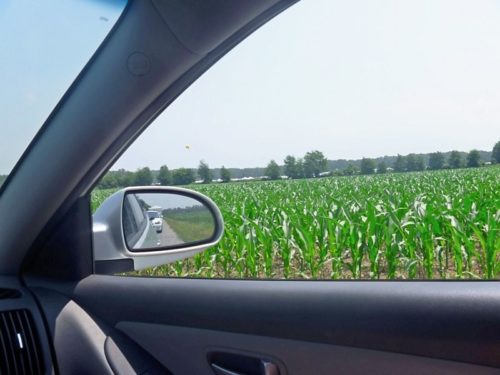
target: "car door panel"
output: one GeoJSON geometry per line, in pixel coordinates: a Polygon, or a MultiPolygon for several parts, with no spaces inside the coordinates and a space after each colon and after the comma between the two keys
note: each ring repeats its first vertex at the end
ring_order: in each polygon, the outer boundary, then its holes
{"type": "Polygon", "coordinates": [[[170,372],[134,342],[96,317],[92,316],[74,301],[59,292],[44,288],[34,287],[32,291],[41,307],[49,334],[55,350],[55,362],[60,373],[65,374],[126,374],[137,373],[160,374],[170,374],[170,372]]]}
{"type": "MultiPolygon", "coordinates": [[[[496,283],[484,282],[339,282],[317,281],[261,281],[151,278],[93,275],[75,284],[45,284],[44,288],[53,288],[66,295],[89,314],[131,338],[159,361],[172,366],[180,357],[175,348],[190,344],[183,337],[199,335],[204,344],[197,349],[198,366],[207,366],[205,347],[223,347],[233,350],[258,353],[275,358],[283,363],[290,372],[303,373],[304,366],[319,362],[316,366],[326,372],[343,357],[359,358],[359,363],[349,371],[363,371],[362,361],[394,364],[395,371],[406,363],[408,369],[445,371],[491,371],[500,366],[499,350],[500,324],[497,312],[500,307],[496,283]],[[480,365],[487,368],[469,368],[466,364],[480,365]],[[287,355],[302,350],[303,355],[287,355]]],[[[389,367],[380,366],[380,373],[386,373],[389,367]]]]}
{"type": "Polygon", "coordinates": [[[246,357],[261,358],[278,365],[281,374],[381,374],[398,373],[411,375],[430,374],[496,374],[500,371],[494,368],[437,359],[379,351],[277,338],[242,334],[175,326],[134,322],[120,322],[116,326],[176,374],[210,374],[212,369],[210,358],[211,353],[234,353],[246,357]]]}

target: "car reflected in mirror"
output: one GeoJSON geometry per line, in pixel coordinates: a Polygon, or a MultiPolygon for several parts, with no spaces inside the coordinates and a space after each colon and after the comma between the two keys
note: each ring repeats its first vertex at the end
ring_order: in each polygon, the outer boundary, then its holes
{"type": "Polygon", "coordinates": [[[130,191],[124,197],[122,217],[123,231],[127,246],[132,251],[154,250],[159,248],[166,249],[194,245],[211,240],[217,233],[217,222],[214,214],[208,206],[194,197],[176,192],[138,192],[130,191]]]}
{"type": "Polygon", "coordinates": [[[222,215],[218,207],[210,198],[196,191],[178,187],[145,187],[128,187],[117,191],[104,200],[93,215],[93,237],[95,268],[97,273],[106,274],[120,273],[168,264],[183,259],[191,257],[216,245],[222,238],[224,231],[224,223],[222,215]]]}

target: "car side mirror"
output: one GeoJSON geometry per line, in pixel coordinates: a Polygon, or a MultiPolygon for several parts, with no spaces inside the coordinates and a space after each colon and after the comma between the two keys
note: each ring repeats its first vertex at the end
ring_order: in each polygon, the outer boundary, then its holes
{"type": "Polygon", "coordinates": [[[159,187],[135,187],[123,189],[113,194],[102,203],[93,216],[93,229],[95,272],[107,274],[137,270],[169,263],[192,256],[218,243],[222,237],[224,224],[220,210],[209,198],[197,192],[181,188],[159,187]]]}

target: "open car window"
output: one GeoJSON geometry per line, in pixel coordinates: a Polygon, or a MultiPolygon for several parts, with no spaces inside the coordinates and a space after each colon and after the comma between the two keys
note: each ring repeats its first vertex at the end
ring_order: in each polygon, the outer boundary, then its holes
{"type": "Polygon", "coordinates": [[[218,245],[190,259],[144,271],[143,275],[240,278],[315,279],[492,279],[499,278],[500,222],[500,131],[500,90],[500,7],[492,1],[352,1],[302,1],[270,24],[263,27],[215,65],[170,106],[111,168],[93,193],[93,207],[119,188],[132,185],[184,185],[210,196],[221,209],[225,220],[225,236],[218,245]]]}

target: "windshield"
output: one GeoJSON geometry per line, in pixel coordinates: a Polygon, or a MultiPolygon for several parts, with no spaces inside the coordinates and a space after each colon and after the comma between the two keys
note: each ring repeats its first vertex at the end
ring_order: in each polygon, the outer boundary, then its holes
{"type": "Polygon", "coordinates": [[[148,215],[150,219],[159,218],[160,216],[158,212],[156,211],[148,211],[148,215]]]}
{"type": "Polygon", "coordinates": [[[46,2],[35,0],[1,0],[0,5],[0,35],[2,35],[2,47],[0,51],[0,101],[2,108],[0,147],[0,187],[52,110],[111,29],[125,7],[126,0],[54,0],[46,2]]]}

